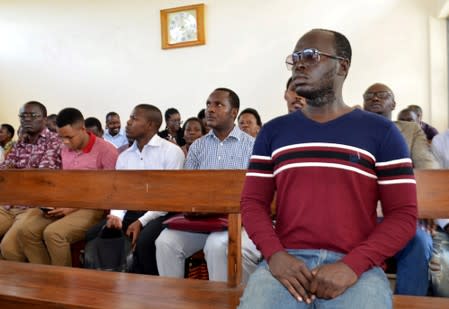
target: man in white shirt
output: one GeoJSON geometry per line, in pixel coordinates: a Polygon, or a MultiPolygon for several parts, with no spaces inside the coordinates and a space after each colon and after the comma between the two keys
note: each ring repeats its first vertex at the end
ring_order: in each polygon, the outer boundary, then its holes
{"type": "Polygon", "coordinates": [[[120,116],[115,112],[109,112],[106,116],[106,130],[103,136],[103,138],[111,143],[117,148],[119,148],[123,146],[128,144],[128,140],[127,137],[121,129],[121,125],[120,116]]]}
{"type": "MultiPolygon", "coordinates": [[[[144,104],[140,104],[135,107],[131,114],[126,127],[126,135],[135,140],[132,146],[119,155],[116,166],[117,170],[124,169],[143,170],[182,169],[185,157],[180,147],[159,137],[157,134],[162,122],[162,115],[159,109],[155,106],[144,104]]],[[[167,212],[155,211],[140,212],[136,211],[116,210],[111,210],[111,214],[107,216],[106,226],[109,228],[123,229],[127,235],[131,237],[134,250],[132,271],[138,273],[158,275],[155,252],[155,240],[159,235],[163,228],[162,223],[168,216],[167,212]]],[[[89,231],[87,238],[91,235],[97,233],[102,225],[98,225],[95,230],[89,231]]],[[[124,201],[124,207],[126,207],[126,201],[124,201]]]]}

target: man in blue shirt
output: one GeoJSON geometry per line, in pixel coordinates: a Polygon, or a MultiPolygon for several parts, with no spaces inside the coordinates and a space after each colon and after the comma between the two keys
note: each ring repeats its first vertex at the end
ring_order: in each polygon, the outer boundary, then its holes
{"type": "Polygon", "coordinates": [[[117,148],[119,148],[125,145],[128,145],[128,140],[126,136],[122,130],[121,129],[121,125],[120,116],[115,112],[109,112],[106,116],[106,130],[103,136],[103,138],[111,143],[117,148]]]}
{"type": "MultiPolygon", "coordinates": [[[[184,167],[188,169],[247,169],[254,142],[254,138],[243,132],[234,124],[239,108],[239,98],[232,90],[224,88],[218,88],[210,94],[206,104],[206,118],[207,124],[212,130],[207,134],[193,143],[190,148],[184,167]]],[[[184,277],[184,269],[185,259],[203,248],[208,267],[209,279],[215,281],[227,281],[227,256],[228,232],[196,233],[170,229],[165,229],[156,241],[156,253],[158,269],[161,276],[178,277],[184,277]]],[[[260,259],[260,254],[244,230],[242,231],[243,281],[245,282],[249,275],[255,268],[260,259]]]]}

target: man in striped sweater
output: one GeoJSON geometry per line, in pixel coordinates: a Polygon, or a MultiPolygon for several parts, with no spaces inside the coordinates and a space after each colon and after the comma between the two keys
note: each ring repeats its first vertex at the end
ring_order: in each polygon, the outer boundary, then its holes
{"type": "Polygon", "coordinates": [[[351,50],[349,42],[342,34],[329,30],[315,29],[305,34],[298,42],[293,53],[287,57],[286,64],[293,72],[292,76],[297,94],[306,98],[307,104],[303,109],[272,120],[263,127],[256,140],[241,199],[243,222],[248,234],[263,254],[264,260],[251,276],[240,303],[240,308],[308,308],[311,303],[321,308],[392,308],[392,299],[388,281],[381,267],[385,259],[400,250],[413,237],[416,226],[416,184],[407,147],[399,131],[391,121],[346,105],[342,97],[342,88],[350,66],[351,50]],[[268,210],[276,192],[277,217],[274,229],[268,210]],[[382,202],[384,219],[379,225],[376,220],[376,208],[378,199],[382,202]]]}

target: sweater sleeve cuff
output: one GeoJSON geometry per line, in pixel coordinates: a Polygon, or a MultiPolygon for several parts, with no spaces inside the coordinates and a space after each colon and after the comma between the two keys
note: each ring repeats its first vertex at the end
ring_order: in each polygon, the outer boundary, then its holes
{"type": "Polygon", "coordinates": [[[370,261],[362,256],[355,254],[353,254],[349,253],[349,254],[344,257],[343,256],[342,262],[349,266],[356,274],[359,277],[372,266],[370,261]]]}
{"type": "Polygon", "coordinates": [[[261,250],[264,258],[267,262],[270,260],[271,256],[277,252],[282,251],[286,251],[280,243],[278,244],[271,244],[271,245],[266,247],[261,250]]]}

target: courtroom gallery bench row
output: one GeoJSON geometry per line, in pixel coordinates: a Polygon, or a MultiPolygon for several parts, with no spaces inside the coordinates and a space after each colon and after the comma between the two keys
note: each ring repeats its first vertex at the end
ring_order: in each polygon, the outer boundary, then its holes
{"type": "MultiPolygon", "coordinates": [[[[241,261],[240,244],[241,223],[239,201],[245,173],[241,170],[215,171],[52,171],[40,170],[14,171],[0,171],[0,192],[8,192],[0,195],[0,204],[12,204],[38,206],[70,207],[99,209],[122,208],[125,200],[128,210],[159,210],[183,212],[198,212],[227,213],[229,221],[228,283],[199,280],[166,278],[133,274],[102,272],[91,270],[0,261],[0,308],[164,308],[236,308],[243,289],[241,285],[241,261]]],[[[449,217],[449,170],[416,170],[418,188],[419,214],[421,218],[449,217]]],[[[449,308],[449,298],[394,296],[394,308],[449,308]]]]}

